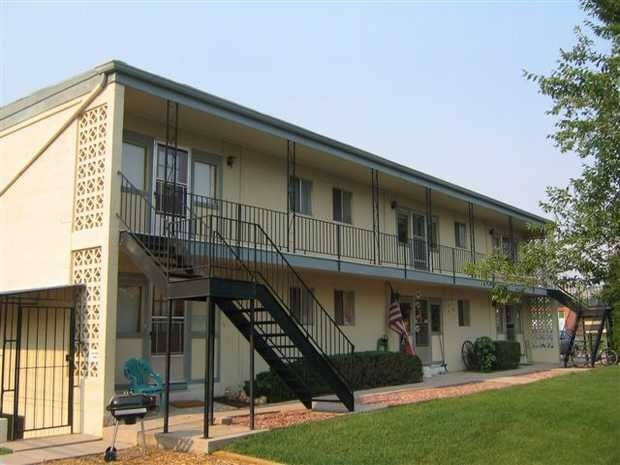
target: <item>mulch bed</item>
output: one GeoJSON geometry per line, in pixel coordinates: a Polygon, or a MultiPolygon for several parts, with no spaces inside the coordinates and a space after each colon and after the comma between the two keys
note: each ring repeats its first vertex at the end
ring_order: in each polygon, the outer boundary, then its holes
{"type": "MultiPolygon", "coordinates": [[[[270,429],[281,428],[303,423],[321,421],[340,415],[336,413],[322,412],[316,412],[303,409],[280,412],[273,412],[258,414],[255,415],[255,427],[259,429],[270,429]]],[[[233,416],[233,424],[249,426],[249,415],[233,416]]]]}
{"type": "MultiPolygon", "coordinates": [[[[144,452],[139,448],[136,447],[119,451],[118,461],[109,463],[139,465],[239,465],[235,462],[221,459],[210,455],[186,453],[153,448],[149,448],[144,452]]],[[[46,462],[55,465],[104,465],[103,454],[97,454],[78,458],[68,459],[64,459],[46,462]]]]}

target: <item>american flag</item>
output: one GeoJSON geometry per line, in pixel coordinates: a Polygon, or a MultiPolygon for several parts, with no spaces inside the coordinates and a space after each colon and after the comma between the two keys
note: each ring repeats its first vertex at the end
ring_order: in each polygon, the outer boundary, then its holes
{"type": "Polygon", "coordinates": [[[398,300],[393,292],[391,292],[391,302],[388,308],[388,319],[389,327],[400,336],[401,340],[405,340],[405,353],[412,355],[414,355],[415,351],[411,343],[402,315],[401,309],[398,300]]]}

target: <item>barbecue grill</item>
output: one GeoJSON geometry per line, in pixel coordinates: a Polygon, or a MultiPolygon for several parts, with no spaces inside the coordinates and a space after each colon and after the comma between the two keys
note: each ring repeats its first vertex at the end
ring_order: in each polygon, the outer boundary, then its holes
{"type": "Polygon", "coordinates": [[[125,394],[112,397],[106,408],[114,418],[114,431],[112,444],[105,450],[104,459],[107,462],[116,460],[117,456],[117,452],[115,445],[119,425],[122,423],[129,425],[134,424],[140,419],[143,442],[144,440],[144,417],[157,409],[157,396],[142,394],[125,394]]]}

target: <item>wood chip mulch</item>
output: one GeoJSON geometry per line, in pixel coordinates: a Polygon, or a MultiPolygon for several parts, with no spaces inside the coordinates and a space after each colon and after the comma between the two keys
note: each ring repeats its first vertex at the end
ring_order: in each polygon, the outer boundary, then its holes
{"type": "MultiPolygon", "coordinates": [[[[133,448],[120,450],[118,454],[118,458],[116,462],[109,462],[113,464],[126,465],[239,465],[235,462],[221,459],[211,455],[187,453],[153,448],[148,448],[144,452],[139,448],[133,448]]],[[[56,460],[48,463],[51,465],[104,465],[103,454],[94,455],[77,458],[56,460]]]]}
{"type": "Polygon", "coordinates": [[[499,382],[476,382],[467,384],[438,388],[421,389],[363,396],[359,401],[363,404],[378,404],[391,406],[412,403],[422,402],[437,399],[462,396],[479,392],[504,388],[512,384],[499,382]]]}
{"type": "MultiPolygon", "coordinates": [[[[337,413],[317,412],[300,409],[282,412],[272,412],[255,415],[255,426],[259,429],[270,429],[279,428],[310,422],[321,421],[338,415],[337,413]]],[[[233,424],[244,425],[249,426],[249,415],[237,416],[233,418],[233,424]]]]}

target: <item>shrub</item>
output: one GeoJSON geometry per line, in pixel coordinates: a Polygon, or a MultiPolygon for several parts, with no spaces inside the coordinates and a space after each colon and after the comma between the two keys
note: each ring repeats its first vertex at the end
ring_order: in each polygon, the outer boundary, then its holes
{"type": "MultiPolygon", "coordinates": [[[[369,351],[355,353],[351,356],[335,356],[331,358],[332,363],[344,373],[350,373],[349,378],[350,384],[353,390],[369,389],[377,387],[421,382],[423,378],[422,365],[419,357],[395,352],[369,351]]],[[[295,395],[274,371],[269,370],[257,374],[255,382],[255,396],[266,396],[269,402],[277,402],[294,399],[295,395]]],[[[318,376],[314,376],[309,379],[310,389],[314,395],[329,393],[330,389],[318,376]]],[[[300,362],[290,365],[295,369],[301,370],[303,366],[300,362]]],[[[249,393],[249,382],[245,382],[245,390],[249,393]]]]}
{"type": "Polygon", "coordinates": [[[519,366],[521,355],[521,347],[519,342],[513,341],[498,340],[494,341],[495,355],[496,359],[493,368],[497,370],[513,369],[519,366]]]}
{"type": "Polygon", "coordinates": [[[484,336],[476,339],[474,343],[474,352],[478,361],[480,371],[484,372],[488,372],[493,370],[496,359],[494,342],[491,338],[484,336]]]}

